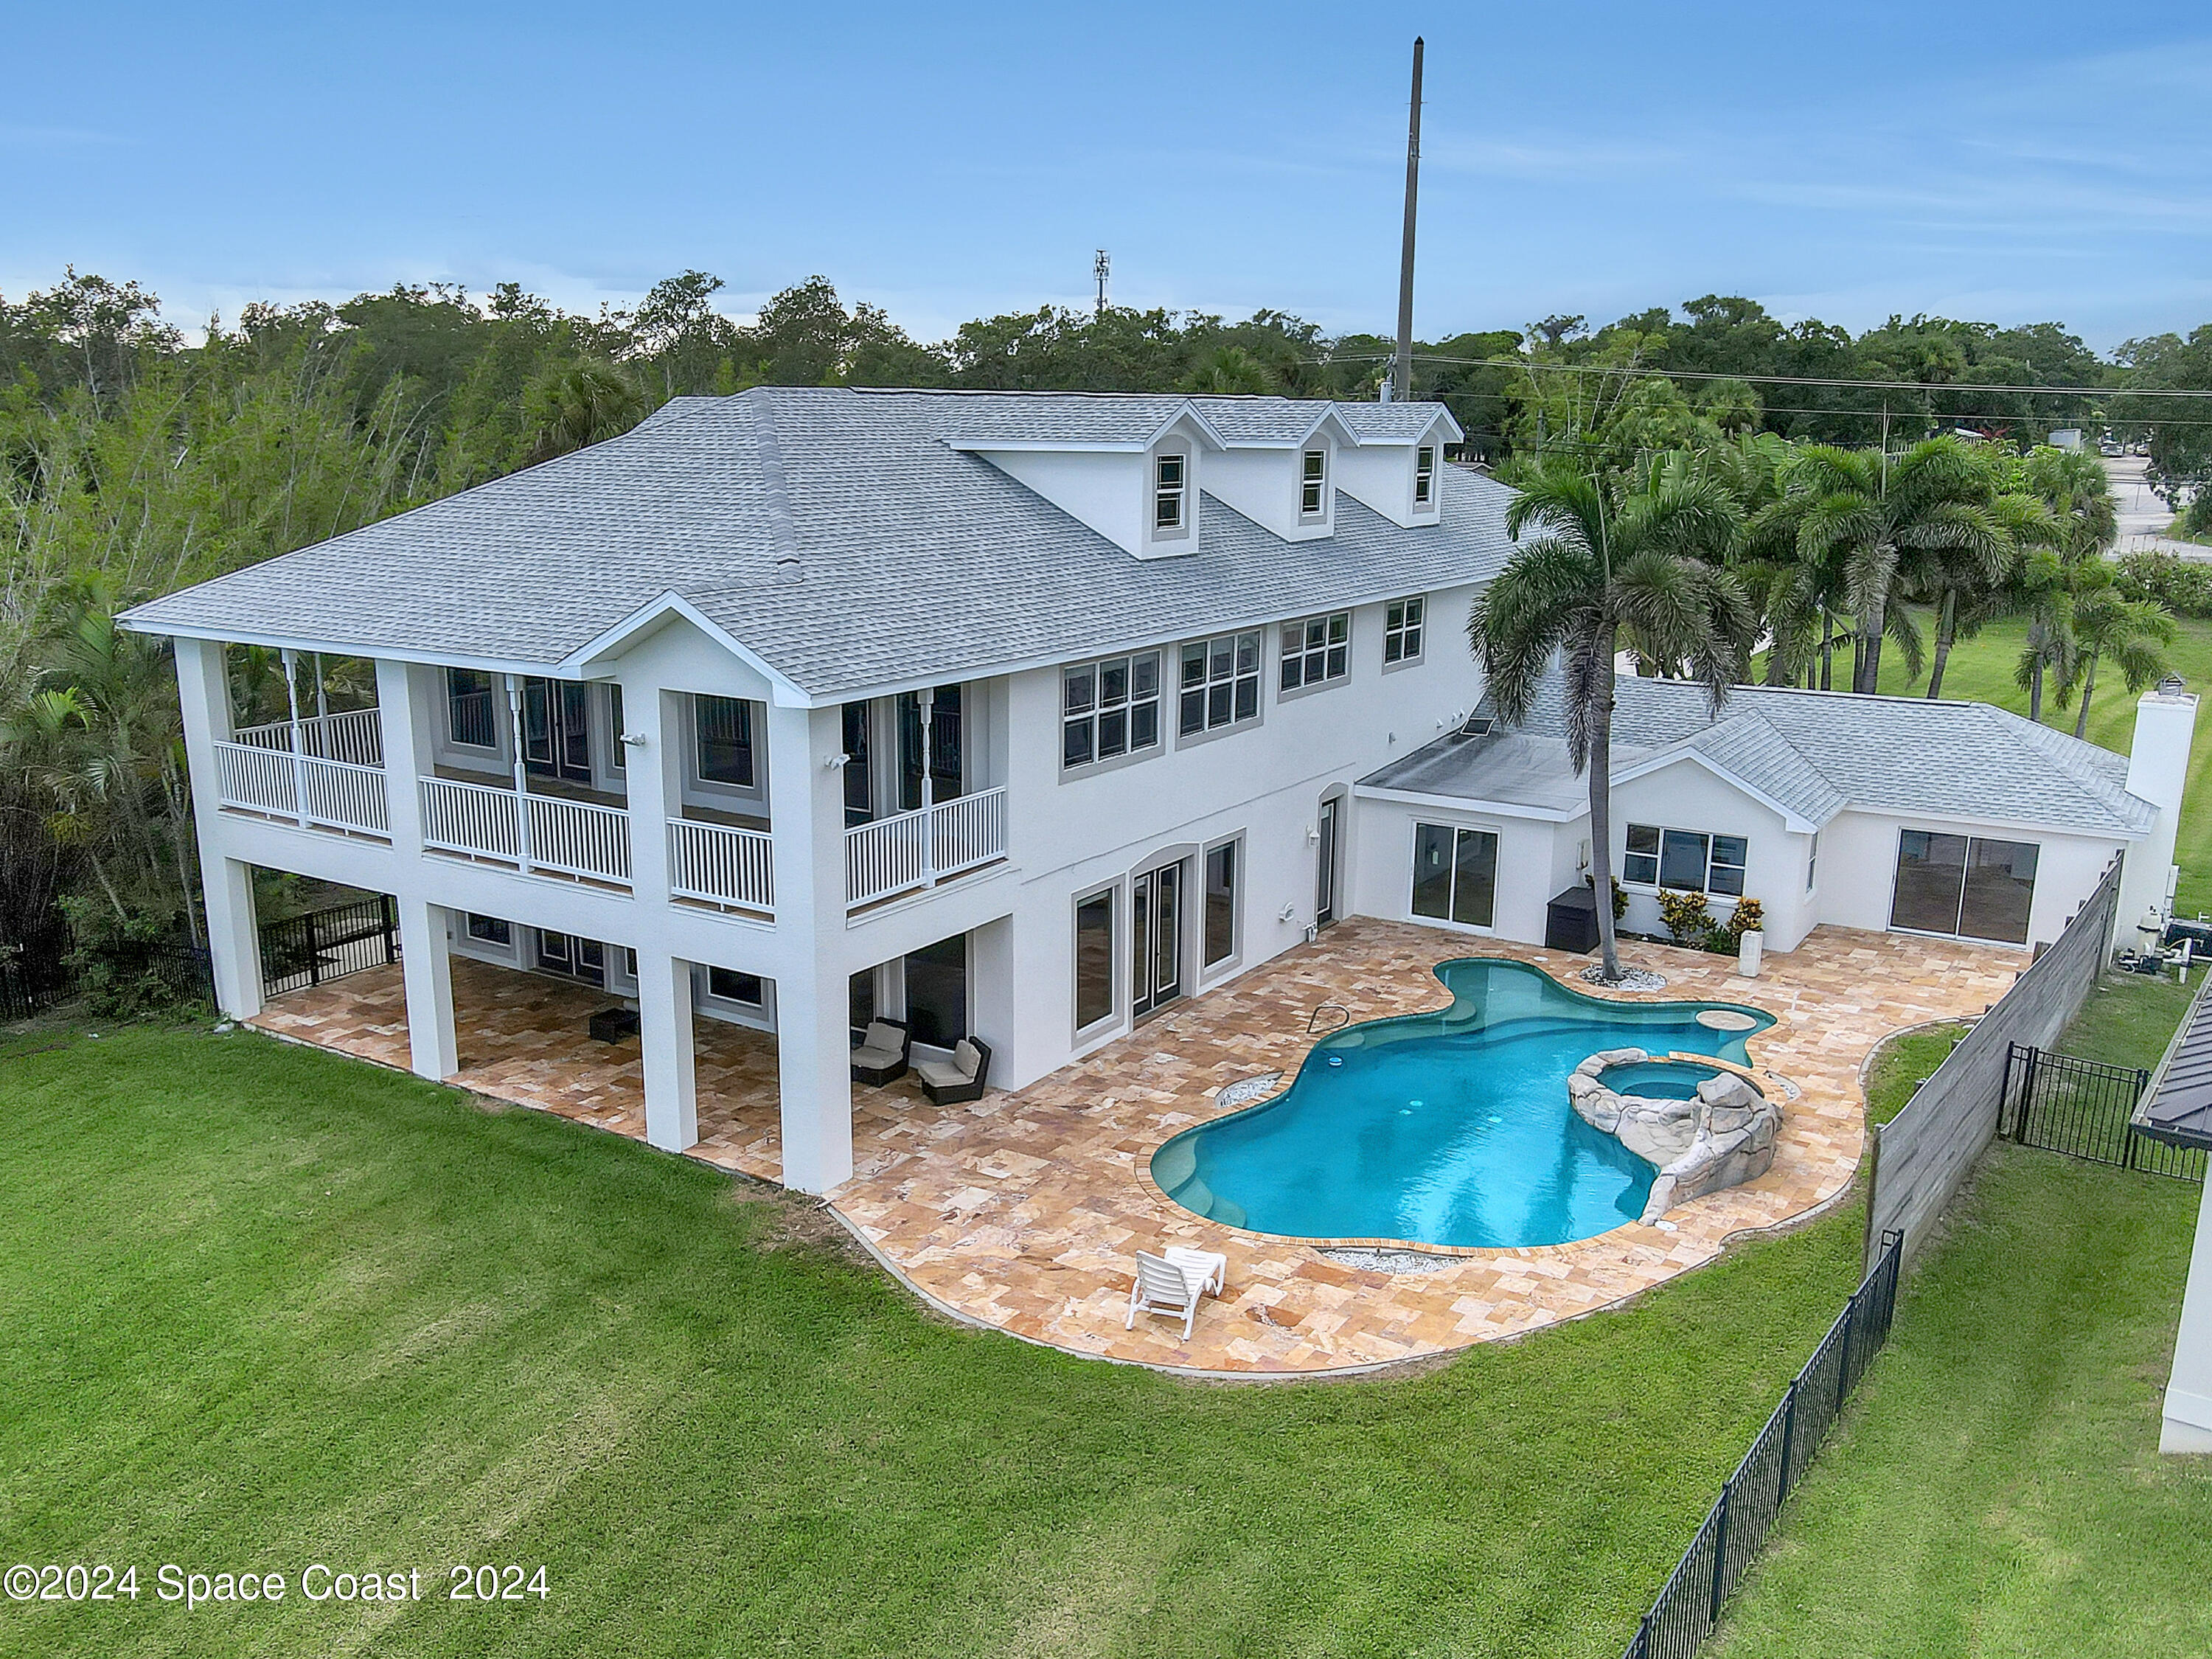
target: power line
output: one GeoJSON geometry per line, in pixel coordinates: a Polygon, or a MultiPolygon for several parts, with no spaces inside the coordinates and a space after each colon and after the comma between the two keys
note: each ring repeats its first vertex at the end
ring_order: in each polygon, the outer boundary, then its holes
{"type": "MultiPolygon", "coordinates": [[[[1513,359],[1473,359],[1416,352],[1415,361],[1510,370],[1711,380],[1737,380],[1749,383],[1820,386],[1844,389],[1905,391],[1919,393],[1959,392],[2081,397],[2101,398],[2144,397],[2212,397],[2212,389],[2089,387],[2040,384],[2031,386],[1962,382],[1927,383],[1632,367],[1549,363],[1513,359]]],[[[1389,361],[1389,354],[1353,354],[1338,356],[1298,360],[1314,364],[1389,361]]]]}
{"type": "MultiPolygon", "coordinates": [[[[1893,419],[1911,419],[1911,412],[1844,407],[1811,408],[1761,404],[1761,415],[1792,415],[1826,417],[1861,417],[1879,421],[1886,413],[1893,419]]],[[[2012,411],[1960,410],[1932,415],[1926,418],[1940,422],[1970,420],[2007,422],[2021,418],[2012,411]]],[[[2121,423],[2129,427],[2191,427],[2212,426],[2212,419],[2189,419],[2179,417],[2132,417],[2121,423]]],[[[1430,393],[1431,400],[1447,402],[1455,399],[1487,398],[1498,393],[1455,390],[1430,393]]]]}

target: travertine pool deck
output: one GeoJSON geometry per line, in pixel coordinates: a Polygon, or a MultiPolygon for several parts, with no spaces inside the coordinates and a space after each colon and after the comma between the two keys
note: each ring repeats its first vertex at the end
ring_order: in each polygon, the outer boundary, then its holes
{"type": "MultiPolygon", "coordinates": [[[[1778,1226],[1831,1201],[1847,1188],[1864,1145],[1858,1067],[1887,1032],[1931,1020],[1979,1014],[2010,986],[2025,954],[1908,936],[1825,928],[1746,981],[1729,958],[1643,945],[1624,945],[1623,962],[1666,974],[1669,988],[1626,1000],[1719,1000],[1764,1007],[1778,1023],[1750,1040],[1753,1068],[1793,1083],[1774,1167],[1758,1182],[1676,1208],[1668,1231],[1636,1222],[1569,1245],[1454,1253],[1434,1271],[1393,1274],[1344,1266],[1309,1243],[1265,1237],[1205,1220],[1166,1200],[1145,1173],[1163,1140],[1222,1111],[1213,1098],[1224,1085],[1267,1072],[1292,1073],[1314,1040],[1306,1027],[1316,1004],[1334,1001],[1359,1021],[1445,1006],[1434,965],[1458,956],[1511,957],[1569,981],[1589,959],[1402,924],[1355,918],[1029,1087],[957,1107],[933,1107],[910,1083],[854,1090],[856,1174],[830,1195],[836,1212],[909,1286],[960,1317],[1076,1352],[1188,1370],[1249,1375],[1304,1373],[1390,1364],[1525,1332],[1603,1308],[1714,1257],[1734,1234],[1778,1226]],[[1165,1318],[1122,1329],[1132,1254],[1177,1242],[1227,1254],[1227,1292],[1204,1304],[1189,1340],[1165,1318]]],[[[605,994],[454,958],[460,1086],[642,1139],[642,1093],[637,1042],[592,1043],[582,1025],[605,994]]],[[[696,1024],[701,1160],[770,1181],[778,1176],[775,1044],[771,1036],[702,1019],[696,1024]]],[[[399,970],[385,967],[273,1000],[255,1023],[268,1030],[395,1066],[408,1060],[399,970]]]]}

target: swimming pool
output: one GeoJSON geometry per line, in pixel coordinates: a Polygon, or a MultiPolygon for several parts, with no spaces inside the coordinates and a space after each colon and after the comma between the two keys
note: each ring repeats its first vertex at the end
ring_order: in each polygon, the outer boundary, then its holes
{"type": "Polygon", "coordinates": [[[1627,1004],[1579,995],[1526,963],[1465,958],[1441,964],[1436,973],[1455,999],[1448,1010],[1349,1026],[1316,1044],[1289,1090],[1268,1102],[1184,1132],[1157,1150],[1151,1170],[1159,1188],[1182,1206],[1226,1224],[1298,1238],[1382,1238],[1449,1246],[1502,1247],[1558,1243],[1594,1236],[1641,1215],[1656,1170],[1572,1113],[1565,1087],[1568,1073],[1593,1052],[1614,1047],[1696,1053],[1746,1064],[1745,1041],[1775,1021],[1758,1010],[1711,1002],[1627,1004]],[[1753,1023],[1743,1030],[1717,1030],[1698,1023],[1698,1014],[1717,1008],[1743,1014],[1753,1023]]]}

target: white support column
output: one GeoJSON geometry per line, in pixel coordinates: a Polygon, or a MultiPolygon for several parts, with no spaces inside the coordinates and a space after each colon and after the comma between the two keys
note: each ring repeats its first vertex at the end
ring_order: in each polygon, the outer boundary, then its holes
{"type": "Polygon", "coordinates": [[[638,950],[638,986],[647,1139],[653,1146],[671,1152],[683,1152],[698,1140],[691,963],[665,952],[638,950]]]}
{"type": "Polygon", "coordinates": [[[214,744],[231,739],[233,730],[224,647],[217,641],[179,638],[173,641],[179,685],[180,709],[193,805],[212,969],[218,1006],[233,1018],[250,1018],[261,1009],[262,975],[250,866],[226,858],[222,848],[221,799],[214,744]]]}
{"type": "Polygon", "coordinates": [[[419,1076],[440,1082],[459,1071],[445,908],[410,896],[397,900],[412,1070],[419,1076]]]}
{"type": "Polygon", "coordinates": [[[2160,1449],[2164,1453],[2212,1454],[2212,1182],[2207,1182],[2200,1209],[2168,1385],[2164,1395],[2160,1449]]]}
{"type": "Polygon", "coordinates": [[[690,963],[650,942],[663,931],[668,890],[668,819],[679,816],[684,761],[678,734],[684,730],[672,695],[642,677],[623,684],[624,723],[644,741],[628,749],[624,768],[631,830],[632,889],[640,925],[635,943],[647,1140],[665,1151],[683,1152],[698,1142],[692,969],[690,963]]]}
{"type": "Polygon", "coordinates": [[[380,730],[386,777],[390,833],[393,849],[404,855],[419,856],[422,851],[422,778],[431,775],[435,738],[435,702],[431,696],[419,694],[415,677],[409,663],[379,658],[375,662],[380,730]]]}
{"type": "Polygon", "coordinates": [[[782,959],[801,964],[776,979],[782,1176],[785,1186],[812,1193],[823,1193],[851,1176],[853,1138],[847,979],[832,948],[843,937],[845,909],[842,768],[827,763],[841,753],[842,726],[839,708],[811,709],[769,706],[767,724],[778,930],[787,943],[782,959]]]}
{"type": "Polygon", "coordinates": [[[526,874],[532,868],[531,829],[525,749],[525,731],[520,679],[514,673],[503,674],[513,743],[512,757],[512,786],[515,799],[519,868],[526,874]]]}
{"type": "Polygon", "coordinates": [[[236,1020],[250,1019],[262,1009],[263,974],[250,864],[219,856],[210,857],[203,843],[202,877],[211,964],[217,1004],[222,1013],[236,1020]]]}
{"type": "Polygon", "coordinates": [[[291,762],[294,781],[295,816],[301,828],[309,827],[308,793],[305,761],[304,735],[300,711],[297,682],[298,672],[297,653],[288,647],[280,653],[287,680],[291,762]]]}

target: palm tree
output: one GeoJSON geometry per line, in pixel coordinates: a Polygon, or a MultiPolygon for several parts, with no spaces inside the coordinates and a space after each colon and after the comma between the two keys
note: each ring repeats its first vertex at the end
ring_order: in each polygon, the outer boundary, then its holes
{"type": "Polygon", "coordinates": [[[529,459],[533,464],[565,454],[629,430],[647,411],[643,394],[625,371],[610,363],[586,361],[549,368],[534,379],[526,390],[526,409],[534,438],[529,459]]]}
{"type": "Polygon", "coordinates": [[[1278,388],[1275,379],[1266,365],[1241,346],[1231,344],[1218,347],[1200,358],[1177,384],[1180,391],[1199,394],[1247,394],[1274,392],[1278,388]]]}
{"type": "Polygon", "coordinates": [[[2103,468],[2095,457],[2039,447],[2020,465],[2020,489],[2041,504],[2044,520],[2020,562],[2011,587],[2010,609],[2027,618],[2027,633],[2014,678],[2029,696],[2029,718],[2040,721],[2045,680],[2067,684],[2078,672],[2075,613],[2076,596],[2100,586],[2101,556],[2117,538],[2116,511],[2103,468]]]}
{"type": "Polygon", "coordinates": [[[2032,496],[2007,491],[1990,502],[1990,514],[2002,532],[2002,543],[1995,546],[1975,542],[1934,550],[1924,562],[1922,598],[1934,608],[1935,618],[1932,664],[1926,698],[1940,699],[1948,658],[1958,640],[1972,638],[1987,623],[2012,608],[2022,550],[2049,545],[2060,532],[2051,515],[2032,496]]]}
{"type": "Polygon", "coordinates": [[[2130,693],[2138,694],[2163,677],[2168,665],[2165,650],[2175,639],[2176,629],[2172,613],[2154,601],[2126,599],[2118,590],[2110,564],[2101,559],[2077,567],[2077,580],[2072,597],[2071,620],[2075,651],[2069,672],[2058,682],[2057,702],[2063,709],[2079,692],[2079,705],[2074,735],[2085,740],[2100,660],[2108,659],[2120,671],[2130,693]]]}
{"type": "Polygon", "coordinates": [[[1805,562],[1840,561],[1844,599],[1856,623],[1853,690],[1877,691],[1884,639],[1896,641],[1916,674],[1919,665],[1920,636],[1904,605],[1939,557],[1954,557],[2001,569],[2008,545],[2002,524],[1990,510],[1996,484],[1989,465],[1955,438],[1942,436],[1920,441],[1897,457],[1819,444],[1801,449],[1790,465],[1785,501],[1805,562]]]}
{"type": "Polygon", "coordinates": [[[2029,695],[2029,719],[2040,722],[2046,679],[2063,680],[2070,672],[2075,648],[2072,623],[2073,570],[2057,550],[2046,548],[2028,550],[2018,562],[2009,590],[2008,609],[2027,618],[2026,635],[2015,671],[2015,683],[2029,695]]]}
{"type": "Polygon", "coordinates": [[[1717,709],[1747,662],[1755,632],[1755,616],[1733,571],[1720,568],[1741,529],[1741,515],[1730,493],[1708,477],[1651,468],[1632,481],[1613,472],[1589,473],[1559,459],[1526,472],[1507,520],[1510,535],[1534,532],[1472,608],[1469,640],[1498,716],[1510,725],[1524,720],[1555,658],[1563,658],[1569,756],[1577,772],[1588,774],[1594,885],[1605,981],[1620,978],[1612,905],[1609,757],[1616,653],[1624,647],[1704,682],[1717,709]]]}

